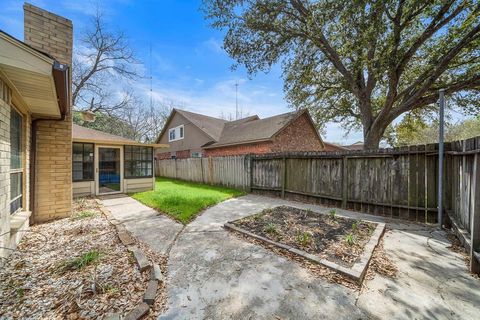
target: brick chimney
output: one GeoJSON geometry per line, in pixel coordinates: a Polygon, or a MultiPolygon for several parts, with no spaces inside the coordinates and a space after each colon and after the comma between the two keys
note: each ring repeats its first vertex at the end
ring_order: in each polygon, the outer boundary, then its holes
{"type": "Polygon", "coordinates": [[[24,7],[24,42],[29,45],[39,50],[52,56],[61,63],[71,66],[72,62],[73,27],[71,20],[62,17],[39,8],[25,2],[24,7]]]}
{"type": "MultiPolygon", "coordinates": [[[[32,132],[35,136],[36,142],[35,154],[33,155],[34,185],[33,203],[32,207],[33,211],[32,217],[34,223],[42,222],[70,216],[72,207],[72,129],[71,100],[64,120],[42,120],[32,122],[32,132]]],[[[73,26],[70,20],[44,10],[27,3],[24,3],[24,42],[36,49],[50,55],[59,62],[69,66],[71,71],[72,60],[73,26]]],[[[69,72],[70,80],[68,86],[71,93],[71,72],[69,72]]]]}

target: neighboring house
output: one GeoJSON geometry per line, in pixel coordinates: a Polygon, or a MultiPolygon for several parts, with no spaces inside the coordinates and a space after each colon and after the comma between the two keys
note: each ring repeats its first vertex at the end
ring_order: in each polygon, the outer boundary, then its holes
{"type": "Polygon", "coordinates": [[[178,158],[199,157],[203,155],[203,151],[202,146],[213,141],[218,141],[222,132],[224,124],[228,121],[186,111],[177,109],[173,109],[169,117],[156,142],[163,144],[170,144],[169,148],[160,150],[156,150],[156,159],[163,159],[175,157],[178,158]]]}
{"type": "Polygon", "coordinates": [[[156,159],[158,159],[238,155],[243,154],[261,154],[279,152],[306,151],[324,151],[324,144],[307,110],[298,111],[261,119],[257,115],[234,121],[228,121],[181,110],[174,109],[170,115],[164,128],[157,139],[157,143],[170,144],[170,149],[156,150],[156,159]]]}
{"type": "Polygon", "coordinates": [[[349,150],[363,150],[364,148],[364,143],[361,141],[359,141],[355,143],[354,144],[342,146],[345,148],[349,150]]]}
{"type": "Polygon", "coordinates": [[[72,135],[73,141],[72,155],[73,167],[72,177],[73,181],[73,196],[99,195],[145,191],[153,189],[155,184],[154,175],[154,159],[153,152],[154,148],[166,147],[156,144],[144,144],[136,141],[73,124],[73,131],[72,135]]]}
{"type": "Polygon", "coordinates": [[[24,8],[24,41],[19,40],[0,30],[0,257],[6,256],[11,250],[3,248],[14,248],[30,222],[42,222],[71,215],[72,201],[71,79],[70,68],[72,61],[72,21],[25,3],[24,8]]]}
{"type": "Polygon", "coordinates": [[[324,141],[324,145],[325,147],[324,151],[329,152],[346,151],[350,149],[347,149],[347,148],[337,144],[324,141]]]}

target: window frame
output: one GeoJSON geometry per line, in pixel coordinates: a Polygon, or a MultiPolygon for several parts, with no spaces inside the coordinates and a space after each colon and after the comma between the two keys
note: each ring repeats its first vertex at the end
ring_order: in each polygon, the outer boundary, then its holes
{"type": "Polygon", "coordinates": [[[177,126],[169,129],[168,132],[168,141],[171,142],[180,140],[184,139],[185,131],[183,123],[182,125],[177,126]],[[171,135],[172,131],[174,133],[174,137],[175,138],[171,139],[171,135]],[[177,135],[177,131],[178,133],[178,138],[177,135]]]}
{"type": "Polygon", "coordinates": [[[9,177],[10,181],[9,194],[9,211],[10,215],[12,215],[23,210],[25,206],[25,198],[24,200],[25,192],[25,159],[24,161],[25,154],[25,150],[26,144],[24,140],[26,136],[24,130],[26,128],[25,123],[25,118],[21,111],[16,108],[12,105],[10,105],[10,138],[9,142],[11,148],[12,142],[12,114],[15,113],[20,117],[19,140],[19,147],[18,145],[20,163],[20,167],[12,169],[12,150],[10,149],[10,154],[11,156],[9,166],[9,177]],[[12,175],[19,175],[19,179],[17,179],[20,185],[20,194],[13,198],[12,197],[12,175]],[[20,201],[20,203],[17,208],[13,211],[14,203],[20,201]]]}
{"type": "Polygon", "coordinates": [[[129,145],[124,145],[123,150],[124,154],[123,155],[123,161],[124,163],[123,168],[124,179],[134,179],[153,178],[154,176],[154,163],[155,163],[153,159],[154,155],[154,148],[152,147],[147,146],[129,145]],[[149,175],[143,176],[131,175],[127,174],[127,170],[129,167],[130,162],[150,162],[151,164],[151,174],[149,175]],[[127,153],[137,154],[141,154],[141,152],[139,153],[133,153],[133,151],[127,151],[132,149],[134,148],[149,149],[150,151],[150,159],[148,160],[127,160],[127,153]]]}
{"type": "Polygon", "coordinates": [[[82,182],[95,181],[95,145],[94,143],[86,142],[74,142],[76,141],[72,142],[72,182],[82,182]],[[82,163],[82,176],[83,174],[84,169],[83,165],[85,164],[85,145],[91,145],[92,147],[92,152],[93,154],[91,164],[92,162],[92,178],[84,179],[75,179],[74,176],[74,164],[77,163],[82,163]],[[73,156],[74,152],[74,145],[76,144],[81,144],[82,146],[82,161],[75,161],[73,156]]]}

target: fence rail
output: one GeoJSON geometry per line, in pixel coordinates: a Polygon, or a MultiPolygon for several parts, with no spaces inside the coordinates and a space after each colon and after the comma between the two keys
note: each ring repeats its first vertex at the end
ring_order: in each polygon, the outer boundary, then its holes
{"type": "Polygon", "coordinates": [[[156,175],[166,177],[190,181],[237,188],[246,190],[249,189],[250,182],[248,157],[244,156],[234,156],[230,157],[200,158],[176,159],[161,160],[156,162],[156,175]]]}
{"type": "MultiPolygon", "coordinates": [[[[336,206],[377,215],[429,223],[437,223],[438,151],[438,143],[397,148],[368,151],[357,151],[292,153],[222,157],[161,160],[156,162],[156,175],[197,182],[233,187],[251,191],[336,206]]],[[[444,207],[455,226],[463,236],[465,246],[472,251],[472,269],[480,270],[474,252],[480,250],[480,137],[445,144],[444,195],[444,207]]]]}

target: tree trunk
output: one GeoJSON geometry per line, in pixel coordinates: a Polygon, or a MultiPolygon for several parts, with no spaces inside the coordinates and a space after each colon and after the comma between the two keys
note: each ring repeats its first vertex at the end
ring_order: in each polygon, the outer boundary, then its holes
{"type": "Polygon", "coordinates": [[[367,150],[378,149],[379,147],[380,140],[382,139],[384,131],[385,131],[386,127],[384,128],[376,126],[372,126],[368,131],[364,133],[364,149],[367,150]]]}

